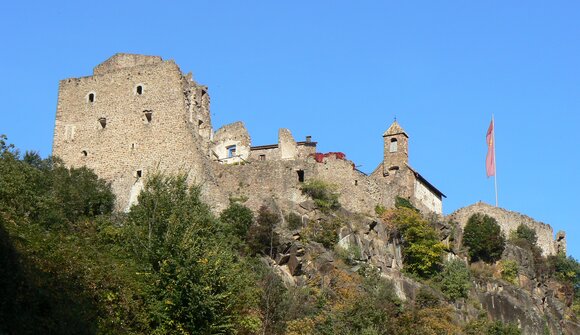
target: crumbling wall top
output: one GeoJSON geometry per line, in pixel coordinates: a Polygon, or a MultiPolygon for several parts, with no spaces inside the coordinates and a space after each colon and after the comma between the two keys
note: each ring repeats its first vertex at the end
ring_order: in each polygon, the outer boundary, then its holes
{"type": "Polygon", "coordinates": [[[96,66],[93,71],[93,75],[97,75],[102,74],[124,68],[132,67],[142,65],[148,65],[161,63],[163,61],[161,57],[157,56],[151,56],[136,54],[117,53],[102,63],[96,66]]]}

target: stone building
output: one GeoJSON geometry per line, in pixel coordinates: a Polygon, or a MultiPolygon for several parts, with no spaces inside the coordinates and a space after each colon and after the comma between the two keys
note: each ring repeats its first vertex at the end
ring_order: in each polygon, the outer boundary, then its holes
{"type": "Polygon", "coordinates": [[[111,182],[119,210],[128,210],[136,200],[147,176],[154,171],[169,173],[187,173],[190,182],[200,184],[204,195],[215,207],[216,211],[228,205],[228,199],[239,197],[247,199],[247,205],[256,210],[262,202],[273,198],[282,203],[299,203],[307,200],[301,191],[301,184],[311,179],[321,179],[335,185],[340,193],[340,202],[346,208],[353,211],[372,214],[376,205],[393,207],[396,195],[407,198],[418,208],[441,214],[443,194],[408,165],[408,135],[395,120],[384,135],[384,160],[370,176],[362,172],[341,153],[320,154],[316,152],[317,143],[309,136],[303,141],[296,141],[288,129],[279,129],[277,144],[253,146],[250,135],[242,122],[226,125],[214,132],[210,116],[210,98],[206,87],[195,82],[190,74],[184,74],[172,60],[166,61],[156,56],[117,54],[94,68],[92,76],[65,79],[60,82],[52,154],[61,158],[69,166],[86,166],[92,169],[101,177],[111,182]]]}

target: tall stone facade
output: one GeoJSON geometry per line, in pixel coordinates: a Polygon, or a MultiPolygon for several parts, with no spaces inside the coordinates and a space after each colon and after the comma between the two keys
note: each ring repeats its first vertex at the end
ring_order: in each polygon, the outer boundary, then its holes
{"type": "Polygon", "coordinates": [[[60,82],[54,134],[53,154],[61,158],[69,166],[86,166],[92,169],[101,177],[111,182],[113,190],[117,197],[118,209],[125,209],[135,200],[145,178],[154,170],[172,173],[181,172],[189,174],[192,180],[210,188],[212,183],[211,169],[207,156],[211,135],[211,123],[209,115],[209,97],[206,87],[200,85],[191,79],[191,75],[184,75],[173,61],[163,61],[160,57],[124,54],[117,54],[95,68],[92,76],[66,79],[60,82]]]}
{"type": "Polygon", "coordinates": [[[322,179],[337,186],[343,206],[350,210],[373,215],[375,206],[393,207],[396,195],[408,198],[419,208],[441,214],[443,194],[408,165],[408,136],[396,121],[384,134],[384,160],[370,177],[360,171],[342,153],[316,154],[316,144],[309,135],[305,141],[296,141],[288,129],[279,129],[277,144],[254,146],[242,121],[226,125],[214,132],[211,124],[208,89],[195,82],[190,74],[185,75],[173,61],[165,61],[159,57],[130,54],[117,54],[94,68],[93,76],[65,79],[60,82],[54,135],[53,154],[61,158],[70,167],[86,166],[92,169],[101,177],[111,182],[119,210],[127,210],[135,203],[148,175],[155,171],[170,173],[186,173],[192,183],[201,184],[207,199],[213,203],[216,211],[227,206],[229,198],[243,197],[248,199],[248,205],[256,210],[266,198],[274,198],[281,202],[299,203],[307,199],[301,192],[301,184],[312,179],[322,179]]]}

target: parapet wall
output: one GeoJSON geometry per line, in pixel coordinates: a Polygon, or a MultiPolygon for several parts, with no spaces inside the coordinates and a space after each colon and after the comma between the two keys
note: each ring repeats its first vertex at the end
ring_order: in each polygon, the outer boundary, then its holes
{"type": "Polygon", "coordinates": [[[469,218],[474,214],[479,213],[487,215],[496,219],[507,238],[521,223],[526,226],[535,230],[538,238],[537,243],[542,250],[543,255],[555,255],[560,251],[565,252],[566,245],[565,238],[562,233],[558,233],[558,239],[554,240],[554,232],[550,225],[537,221],[528,216],[501,208],[495,207],[479,201],[478,203],[462,208],[449,215],[448,218],[460,224],[461,228],[464,228],[469,218]]]}

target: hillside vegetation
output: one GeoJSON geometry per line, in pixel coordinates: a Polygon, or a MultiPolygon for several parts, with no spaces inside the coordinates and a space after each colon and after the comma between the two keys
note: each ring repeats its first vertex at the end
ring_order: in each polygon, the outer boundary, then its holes
{"type": "Polygon", "coordinates": [[[43,159],[36,153],[21,153],[0,136],[0,334],[377,334],[521,334],[517,325],[495,321],[479,306],[476,317],[462,316],[462,305],[478,305],[473,295],[474,285],[488,280],[499,281],[517,288],[520,264],[500,257],[507,243],[532,253],[538,280],[557,282],[569,318],[574,319],[580,310],[580,266],[576,260],[561,255],[547,259],[541,256],[535,243],[534,232],[523,227],[507,238],[493,226],[493,219],[475,216],[466,227],[465,247],[444,243],[436,222],[424,217],[407,202],[398,201],[398,208],[378,211],[385,228],[402,246],[404,276],[418,284],[413,298],[402,300],[393,282],[385,278],[380,269],[365,261],[360,249],[341,247],[338,243],[340,229],[356,215],[342,211],[331,185],[318,182],[308,183],[304,191],[320,209],[321,220],[305,222],[295,213],[282,211],[273,204],[266,204],[255,214],[236,199],[218,216],[212,214],[210,204],[202,203],[199,186],[188,186],[185,176],[152,175],[148,180],[137,204],[126,214],[113,212],[114,198],[109,185],[86,168],[67,168],[56,158],[43,159]],[[302,272],[302,280],[290,283],[280,270],[288,239],[299,239],[305,248],[294,252],[306,258],[313,253],[329,255],[328,261],[314,271],[296,268],[294,276],[302,272]],[[454,260],[444,261],[455,247],[463,249],[454,260]]]}

